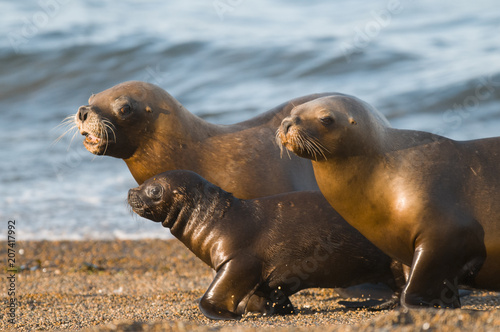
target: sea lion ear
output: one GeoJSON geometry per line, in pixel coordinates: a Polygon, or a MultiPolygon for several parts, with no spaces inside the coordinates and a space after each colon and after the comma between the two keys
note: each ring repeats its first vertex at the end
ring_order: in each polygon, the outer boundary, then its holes
{"type": "Polygon", "coordinates": [[[357,123],[354,118],[350,117],[349,120],[350,124],[353,125],[357,125],[357,123]]]}
{"type": "Polygon", "coordinates": [[[161,108],[160,111],[161,109],[161,113],[165,114],[169,114],[172,112],[167,108],[161,108]]]}
{"type": "Polygon", "coordinates": [[[150,106],[146,106],[145,110],[147,111],[145,112],[152,113],[153,112],[150,106]]]}

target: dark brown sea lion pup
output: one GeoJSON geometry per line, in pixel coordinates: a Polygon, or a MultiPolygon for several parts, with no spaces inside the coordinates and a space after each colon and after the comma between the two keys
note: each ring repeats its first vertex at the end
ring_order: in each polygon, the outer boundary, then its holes
{"type": "Polygon", "coordinates": [[[500,137],[460,142],[426,132],[390,128],[376,110],[365,102],[350,96],[338,95],[314,100],[296,107],[282,123],[277,135],[285,147],[302,157],[312,159],[315,175],[322,192],[336,211],[385,253],[411,267],[408,282],[401,296],[401,303],[408,307],[432,306],[460,308],[457,284],[492,290],[500,290],[500,137]]]}
{"type": "Polygon", "coordinates": [[[403,284],[398,278],[404,278],[392,260],[373,245],[334,211],[319,191],[296,192],[249,200],[242,200],[212,184],[193,172],[177,170],[163,173],[145,181],[140,187],[129,190],[128,202],[137,214],[157,222],[170,229],[172,234],[182,242],[198,257],[217,272],[215,278],[198,305],[205,316],[214,319],[239,319],[246,311],[255,311],[267,314],[284,314],[293,313],[294,309],[288,297],[302,289],[313,287],[346,287],[366,282],[382,282],[395,289],[403,284]]]}
{"type": "Polygon", "coordinates": [[[295,156],[280,158],[280,149],[273,138],[276,129],[294,106],[328,94],[314,94],[291,100],[247,121],[231,125],[217,125],[209,123],[189,112],[175,99],[160,87],[144,82],[132,81],[120,84],[90,97],[89,105],[81,106],[75,116],[76,124],[81,134],[85,136],[84,145],[88,151],[98,155],[106,155],[123,159],[139,185],[155,174],[174,169],[186,169],[194,171],[213,183],[241,198],[256,198],[284,192],[304,190],[318,190],[310,161],[295,156]]]}

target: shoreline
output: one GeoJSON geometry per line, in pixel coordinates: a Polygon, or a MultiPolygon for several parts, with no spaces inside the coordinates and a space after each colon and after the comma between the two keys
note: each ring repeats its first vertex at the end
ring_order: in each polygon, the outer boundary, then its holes
{"type": "MultiPolygon", "coordinates": [[[[122,331],[129,330],[158,331],[162,330],[181,331],[187,330],[206,331],[233,330],[250,331],[258,330],[301,331],[380,330],[389,329],[393,331],[431,330],[450,331],[460,328],[485,331],[494,330],[500,325],[500,292],[475,291],[462,298],[462,309],[451,310],[421,309],[407,311],[398,309],[379,311],[346,308],[337,302],[352,300],[342,298],[332,289],[306,289],[290,297],[298,314],[287,316],[271,316],[245,315],[240,321],[214,321],[207,318],[198,310],[197,301],[207,289],[213,278],[213,271],[175,239],[167,240],[146,240],[27,241],[16,243],[16,266],[23,266],[22,272],[16,273],[15,283],[16,315],[14,326],[8,322],[8,305],[11,298],[8,294],[8,272],[5,268],[1,294],[4,307],[0,329],[21,331],[38,330],[67,330],[122,331]]],[[[3,241],[0,253],[7,263],[7,242],[3,241]]]]}

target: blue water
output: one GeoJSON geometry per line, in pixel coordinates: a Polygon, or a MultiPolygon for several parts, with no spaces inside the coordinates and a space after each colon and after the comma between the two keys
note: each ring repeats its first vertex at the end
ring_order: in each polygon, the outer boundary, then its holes
{"type": "Polygon", "coordinates": [[[64,0],[14,1],[0,0],[0,194],[0,216],[2,237],[6,232],[8,219],[16,219],[17,239],[57,239],[170,238],[170,233],[159,225],[133,215],[126,205],[127,190],[136,185],[123,161],[109,157],[95,157],[82,148],[82,137],[69,132],[57,143],[53,143],[64,131],[64,127],[57,127],[66,116],[74,114],[80,105],[86,104],[89,96],[125,80],[142,80],[160,85],[194,113],[212,122],[231,123],[247,119],[291,98],[316,92],[335,91],[355,95],[376,106],[396,127],[431,131],[457,139],[470,139],[500,135],[500,7],[495,0],[459,1],[272,1],[217,0],[213,1],[78,1],[64,0]]]}

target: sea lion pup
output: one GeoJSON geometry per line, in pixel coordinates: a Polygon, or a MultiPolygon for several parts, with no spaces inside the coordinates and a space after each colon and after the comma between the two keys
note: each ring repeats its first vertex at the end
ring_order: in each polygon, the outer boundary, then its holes
{"type": "Polygon", "coordinates": [[[460,142],[426,132],[390,128],[376,110],[365,102],[350,96],[323,97],[298,106],[283,121],[276,135],[285,147],[302,157],[312,159],[315,175],[321,191],[336,211],[386,254],[411,267],[409,278],[401,297],[402,305],[408,307],[430,306],[460,308],[458,285],[500,291],[500,137],[460,142]]]}
{"type": "Polygon", "coordinates": [[[247,311],[268,314],[291,314],[294,309],[288,297],[302,289],[313,287],[346,287],[367,282],[373,283],[382,282],[397,290],[397,286],[402,286],[398,278],[404,278],[392,260],[373,245],[338,215],[318,191],[288,193],[258,199],[242,200],[212,184],[193,172],[177,170],[163,173],[145,181],[142,185],[129,191],[128,201],[133,210],[141,216],[161,223],[165,227],[201,260],[216,271],[215,278],[200,301],[199,306],[204,315],[212,319],[238,319],[247,311]]]}
{"type": "Polygon", "coordinates": [[[194,171],[213,183],[241,198],[250,198],[261,197],[284,192],[304,190],[318,190],[310,161],[292,155],[288,158],[281,158],[279,146],[275,143],[274,134],[282,119],[288,115],[294,106],[328,94],[314,94],[294,99],[246,121],[231,125],[217,125],[209,123],[189,112],[175,99],[160,87],[145,82],[131,81],[122,83],[90,97],[87,105],[81,106],[75,116],[75,121],[80,133],[86,137],[83,143],[87,150],[97,155],[106,155],[123,159],[138,184],[155,175],[164,171],[178,169],[186,169],[194,171]]]}

